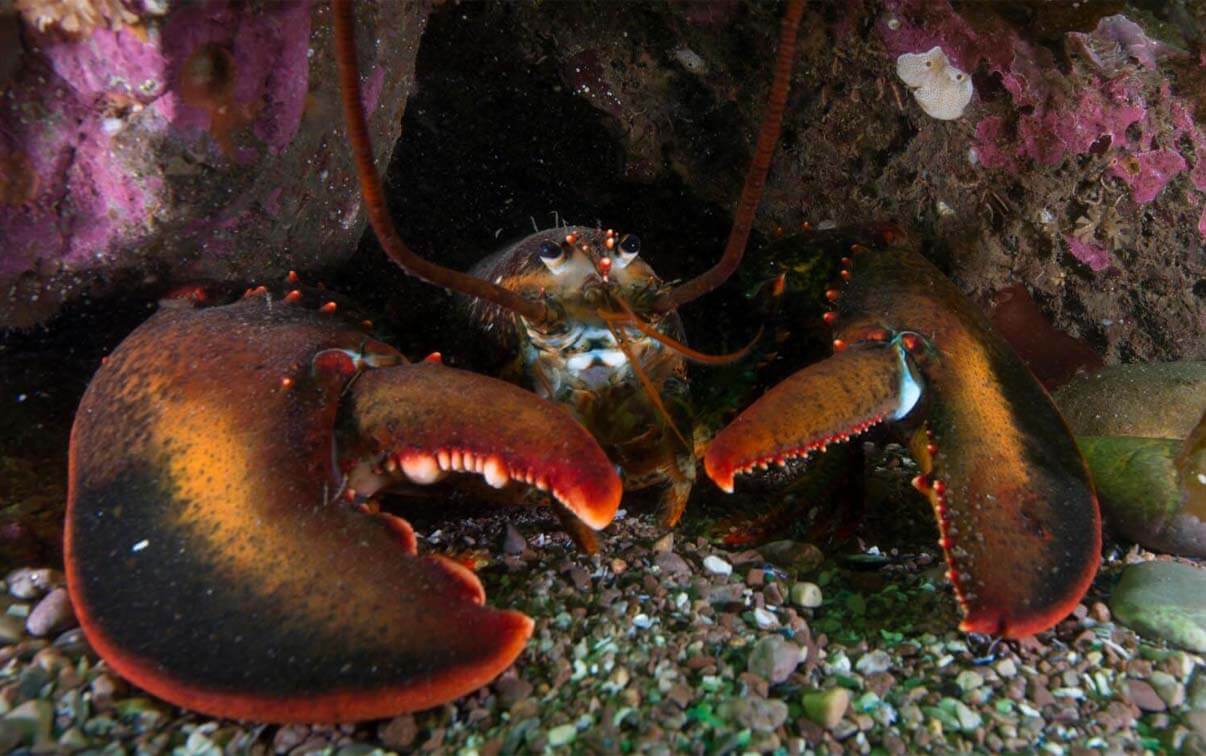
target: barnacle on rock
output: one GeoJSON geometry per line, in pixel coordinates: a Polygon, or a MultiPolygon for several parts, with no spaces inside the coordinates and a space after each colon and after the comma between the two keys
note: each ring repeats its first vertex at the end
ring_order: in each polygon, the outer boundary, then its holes
{"type": "Polygon", "coordinates": [[[940,47],[936,46],[924,53],[908,53],[900,55],[897,60],[897,74],[903,82],[913,90],[914,97],[928,115],[941,120],[951,120],[959,118],[970,101],[973,91],[972,79],[966,73],[951,65],[946,55],[940,47]]]}
{"type": "Polygon", "coordinates": [[[138,24],[139,17],[120,0],[16,0],[15,6],[27,24],[41,32],[53,31],[75,39],[86,37],[99,27],[106,27],[115,30],[124,25],[138,24]]]}

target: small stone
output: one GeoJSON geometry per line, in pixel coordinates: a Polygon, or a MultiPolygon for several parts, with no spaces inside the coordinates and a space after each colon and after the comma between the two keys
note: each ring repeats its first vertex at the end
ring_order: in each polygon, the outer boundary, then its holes
{"type": "Polygon", "coordinates": [[[12,645],[21,641],[24,635],[24,627],[22,622],[18,618],[5,614],[0,614],[0,646],[12,645]]]}
{"type": "Polygon", "coordinates": [[[1110,599],[1110,609],[1116,620],[1130,627],[1144,637],[1165,641],[1182,648],[1199,653],[1206,653],[1206,570],[1199,567],[1168,561],[1152,561],[1129,566],[1124,572],[1110,599]]]}
{"type": "Polygon", "coordinates": [[[720,712],[722,717],[735,722],[743,728],[748,728],[757,732],[769,733],[775,731],[786,721],[789,711],[786,703],[777,699],[769,699],[758,696],[728,699],[721,704],[720,712]]]}
{"type": "Polygon", "coordinates": [[[1131,679],[1126,682],[1129,698],[1134,704],[1144,711],[1149,712],[1160,712],[1165,711],[1167,705],[1147,681],[1131,679]]]}
{"type": "Polygon", "coordinates": [[[859,659],[855,666],[856,670],[861,674],[865,676],[888,671],[892,666],[892,658],[888,653],[882,650],[876,650],[865,654],[859,659]]]}
{"type": "Polygon", "coordinates": [[[824,553],[813,544],[786,540],[767,543],[757,549],[767,561],[779,567],[791,570],[799,574],[809,573],[817,569],[824,562],[824,553]]]}
{"type": "Polygon", "coordinates": [[[1011,678],[1017,675],[1017,670],[1016,662],[1011,658],[1006,658],[999,661],[995,667],[997,674],[1003,678],[1011,678]]]}
{"type": "Polygon", "coordinates": [[[1093,603],[1090,609],[1091,616],[1099,623],[1106,623],[1111,621],[1111,614],[1107,605],[1103,602],[1098,601],[1093,603]]]}
{"type": "Polygon", "coordinates": [[[963,670],[957,676],[955,681],[960,690],[965,694],[978,688],[983,684],[984,678],[977,673],[971,670],[963,670]]]}
{"type": "Polygon", "coordinates": [[[18,728],[24,742],[32,744],[41,742],[49,739],[51,732],[51,725],[53,717],[53,708],[51,702],[47,700],[37,699],[24,702],[13,709],[4,716],[4,720],[15,724],[18,728]]]}
{"type": "Polygon", "coordinates": [[[721,576],[727,576],[731,574],[733,569],[731,564],[721,558],[714,555],[710,555],[704,558],[703,563],[704,569],[711,574],[721,576]]]}
{"type": "Polygon", "coordinates": [[[1149,678],[1148,682],[1170,709],[1181,706],[1185,701],[1185,686],[1178,681],[1173,675],[1160,671],[1154,671],[1149,678]]]}
{"type": "Polygon", "coordinates": [[[1188,687],[1188,704],[1190,708],[1199,711],[1206,711],[1206,672],[1202,671],[1198,671],[1191,680],[1188,687]]]}
{"type": "Polygon", "coordinates": [[[850,693],[846,688],[835,687],[822,691],[815,691],[804,694],[802,701],[804,713],[809,719],[827,729],[832,729],[841,721],[850,704],[850,693]]]}
{"type": "Polygon", "coordinates": [[[21,725],[16,722],[10,721],[6,719],[0,719],[0,752],[5,753],[10,753],[22,742],[23,736],[23,729],[21,725]]]}
{"type": "Polygon", "coordinates": [[[683,575],[691,573],[690,565],[679,555],[673,551],[663,551],[656,554],[654,562],[665,574],[672,575],[683,575]]]}
{"type": "Polygon", "coordinates": [[[765,580],[765,574],[762,569],[752,568],[747,572],[745,580],[747,586],[752,588],[763,587],[765,580]]]}
{"type": "Polygon", "coordinates": [[[779,626],[778,618],[772,613],[764,608],[758,607],[753,610],[754,621],[757,627],[764,630],[772,629],[779,626]]]}
{"type": "Polygon", "coordinates": [[[105,711],[112,707],[115,697],[125,692],[125,684],[118,678],[106,673],[100,673],[91,683],[90,687],[92,694],[93,705],[99,711],[105,711]]]}
{"type": "Polygon", "coordinates": [[[783,682],[794,672],[801,660],[801,648],[777,634],[763,637],[755,643],[748,661],[748,668],[750,672],[763,678],[773,685],[783,682]]]}
{"type": "Polygon", "coordinates": [[[655,553],[671,552],[673,549],[674,540],[672,532],[668,532],[653,543],[650,549],[655,553]]]}
{"type": "Polygon", "coordinates": [[[56,588],[49,593],[34,607],[26,621],[26,630],[35,637],[42,637],[65,630],[76,625],[75,615],[66,588],[56,588]]]}
{"type": "Polygon", "coordinates": [[[822,589],[814,583],[808,582],[798,582],[793,584],[790,590],[790,596],[791,602],[797,606],[804,608],[815,608],[821,606],[823,599],[822,589]]]}
{"type": "Polygon", "coordinates": [[[982,717],[961,701],[950,699],[946,699],[954,701],[952,705],[961,730],[966,733],[973,732],[982,725],[982,717]]]}
{"type": "Polygon", "coordinates": [[[526,538],[510,523],[505,524],[502,545],[502,550],[505,554],[514,555],[518,555],[523,553],[527,547],[526,538]]]}
{"type": "Polygon", "coordinates": [[[503,677],[495,682],[494,687],[498,695],[500,704],[508,709],[519,701],[525,699],[533,693],[533,685],[525,679],[517,677],[503,677]]]}
{"type": "Polygon", "coordinates": [[[626,561],[620,558],[613,558],[610,563],[610,567],[614,575],[618,575],[623,574],[627,569],[628,565],[626,561]]]}
{"type": "Polygon", "coordinates": [[[546,734],[548,746],[553,747],[557,747],[567,745],[575,740],[577,733],[577,727],[573,724],[565,724],[552,728],[546,734]]]}
{"type": "Polygon", "coordinates": [[[55,586],[62,585],[64,581],[63,576],[59,571],[47,568],[22,568],[9,573],[6,579],[9,589],[9,593],[16,598],[26,600],[39,598],[55,586]]]}
{"type": "Polygon", "coordinates": [[[711,586],[708,590],[708,599],[709,603],[722,605],[726,604],[743,603],[745,588],[742,584],[725,584],[721,585],[711,586]]]}

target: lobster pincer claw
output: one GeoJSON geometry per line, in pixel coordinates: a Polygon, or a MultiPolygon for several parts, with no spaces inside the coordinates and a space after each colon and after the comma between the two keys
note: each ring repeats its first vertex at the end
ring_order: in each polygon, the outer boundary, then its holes
{"type": "Polygon", "coordinates": [[[801,370],[769,391],[716,436],[705,455],[705,470],[721,488],[732,491],[734,475],[824,450],[827,444],[850,439],[881,423],[903,420],[923,422],[909,442],[921,470],[913,485],[931,500],[954,592],[964,615],[961,630],[1016,638],[1048,629],[1069,613],[1086,593],[1100,561],[1101,523],[1092,483],[1072,436],[1045,391],[983,317],[934,266],[906,246],[875,250],[855,244],[841,274],[845,282],[825,293],[836,306],[824,319],[834,327],[834,356],[801,370]]]}
{"type": "Polygon", "coordinates": [[[452,453],[472,449],[471,471],[495,475],[494,459],[506,464],[509,477],[542,481],[595,528],[607,523],[617,507],[621,483],[601,450],[562,410],[501,382],[429,364],[409,365],[395,351],[332,315],[257,296],[229,306],[201,310],[165,309],[134,331],[110,356],[85,393],[72,434],[65,554],[69,592],[83,628],[94,649],[120,676],[173,703],[215,716],[278,722],[340,722],[382,717],[438,705],[484,685],[514,661],[532,632],[532,621],[519,612],[487,608],[482,587],[473,573],[447,558],[417,555],[415,535],[401,518],[363,513],[343,500],[351,471],[363,463],[350,455],[376,448],[369,466],[391,467],[386,453],[398,449],[421,461],[419,479],[430,457],[439,472],[443,453],[453,471],[452,453]],[[353,402],[367,429],[389,429],[376,439],[351,441],[337,430],[353,402]],[[454,408],[468,402],[481,416],[454,408]]]}

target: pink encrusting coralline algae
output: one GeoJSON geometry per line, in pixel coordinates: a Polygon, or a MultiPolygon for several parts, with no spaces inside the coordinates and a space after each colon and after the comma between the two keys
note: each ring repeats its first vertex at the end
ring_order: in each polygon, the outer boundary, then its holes
{"type": "MultiPolygon", "coordinates": [[[[1070,159],[1088,155],[1105,157],[1108,176],[1125,183],[1135,204],[1151,203],[1177,177],[1189,170],[1192,188],[1206,197],[1206,136],[1192,117],[1192,105],[1175,93],[1160,63],[1175,57],[1185,62],[1187,53],[1150,37],[1138,23],[1120,14],[1100,19],[1092,33],[1067,32],[1064,43],[1072,66],[1056,60],[1051,51],[1030,42],[998,18],[971,24],[944,0],[888,0],[877,30],[890,56],[921,52],[938,45],[962,70],[999,80],[1012,108],[982,108],[971,143],[975,160],[983,167],[1017,175],[1033,166],[1057,166],[1070,159]]],[[[1108,251],[1090,241],[1066,235],[1069,251],[1095,271],[1108,266],[1108,251]]],[[[1206,68],[1206,55],[1196,63],[1206,68]]]]}

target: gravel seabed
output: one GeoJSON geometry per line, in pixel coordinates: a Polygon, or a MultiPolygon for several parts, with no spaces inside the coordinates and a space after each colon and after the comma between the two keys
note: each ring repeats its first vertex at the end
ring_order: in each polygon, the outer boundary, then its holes
{"type": "Polygon", "coordinates": [[[364,754],[397,751],[472,754],[565,752],[868,753],[1011,751],[1062,753],[1202,752],[1206,747],[1206,672],[1197,672],[1202,657],[1149,642],[1111,620],[1105,594],[1127,562],[1154,558],[1145,551],[1110,549],[1094,588],[1070,618],[1028,642],[992,642],[957,632],[957,611],[937,550],[898,556],[891,551],[859,560],[828,558],[804,542],[759,551],[725,551],[684,529],[667,535],[647,516],[623,516],[603,535],[597,556],[580,554],[550,518],[536,510],[469,518],[423,534],[421,547],[480,557],[489,603],[523,610],[537,621],[533,638],[515,666],[488,687],[449,705],[392,720],[337,727],[275,726],[211,720],[151,699],[105,670],[63,608],[57,571],[10,573],[0,605],[0,752],[364,754]]]}

